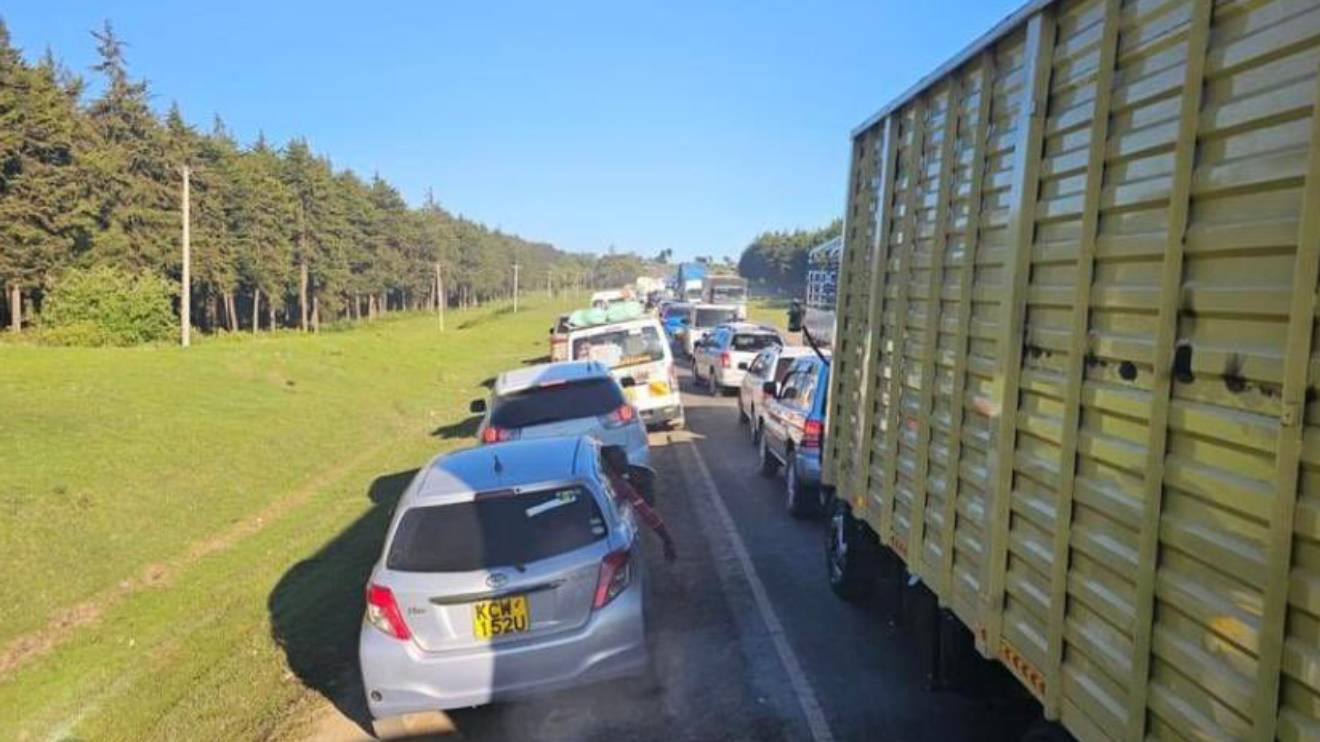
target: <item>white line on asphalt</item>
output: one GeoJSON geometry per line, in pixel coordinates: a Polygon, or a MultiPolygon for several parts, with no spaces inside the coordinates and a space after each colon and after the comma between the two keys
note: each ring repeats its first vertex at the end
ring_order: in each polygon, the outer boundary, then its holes
{"type": "Polygon", "coordinates": [[[812,738],[816,742],[830,742],[834,739],[823,711],[794,651],[781,622],[756,571],[748,552],[731,516],[720,495],[703,456],[695,443],[689,440],[689,448],[693,453],[709,500],[713,505],[721,526],[730,541],[745,578],[749,585],[760,615],[767,628],[779,659],[788,675],[794,694],[808,725],[812,738]]]}

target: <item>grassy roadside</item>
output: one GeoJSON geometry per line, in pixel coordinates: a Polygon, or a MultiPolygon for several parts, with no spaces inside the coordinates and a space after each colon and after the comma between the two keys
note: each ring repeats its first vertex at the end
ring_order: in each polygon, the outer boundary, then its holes
{"type": "Polygon", "coordinates": [[[787,325],[787,312],[789,305],[788,300],[772,299],[754,299],[748,303],[748,320],[754,322],[770,325],[784,331],[787,325]]]}
{"type": "Polygon", "coordinates": [[[191,349],[58,349],[0,346],[0,407],[7,417],[0,431],[0,534],[8,578],[0,584],[0,647],[49,628],[51,619],[75,604],[91,608],[54,646],[0,677],[0,738],[242,738],[278,735],[295,709],[320,693],[332,698],[351,657],[343,656],[360,617],[360,590],[390,506],[416,466],[434,452],[461,444],[473,429],[465,421],[466,400],[481,393],[481,382],[500,370],[544,355],[547,318],[569,305],[540,303],[515,316],[492,309],[450,314],[448,333],[436,333],[433,317],[399,317],[339,333],[208,342],[191,349]]]}

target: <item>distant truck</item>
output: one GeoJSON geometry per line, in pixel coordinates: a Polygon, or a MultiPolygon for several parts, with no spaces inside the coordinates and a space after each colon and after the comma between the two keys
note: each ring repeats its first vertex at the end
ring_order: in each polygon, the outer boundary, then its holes
{"type": "Polygon", "coordinates": [[[675,275],[674,284],[676,298],[685,301],[701,301],[703,282],[708,273],[707,265],[700,263],[693,262],[680,264],[675,275]]]}
{"type": "Polygon", "coordinates": [[[748,291],[748,280],[739,276],[725,275],[708,275],[703,279],[702,288],[702,301],[709,304],[746,304],[748,291]]]}
{"type": "Polygon", "coordinates": [[[805,327],[815,343],[822,347],[832,347],[835,322],[839,260],[842,249],[842,237],[835,237],[813,248],[808,254],[808,267],[805,297],[805,327]]]}
{"type": "Polygon", "coordinates": [[[1320,414],[1316,295],[1320,256],[1320,109],[1316,105],[1320,8],[1314,0],[1119,2],[1034,0],[853,130],[822,474],[834,493],[824,571],[837,594],[857,599],[880,583],[901,596],[938,677],[970,647],[999,662],[1078,740],[1320,740],[1320,414]]]}

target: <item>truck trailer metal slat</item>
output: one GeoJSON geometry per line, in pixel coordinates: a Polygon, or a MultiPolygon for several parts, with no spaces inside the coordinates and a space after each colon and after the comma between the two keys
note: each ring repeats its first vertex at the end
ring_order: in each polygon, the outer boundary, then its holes
{"type": "Polygon", "coordinates": [[[854,130],[843,261],[854,278],[842,283],[836,336],[844,363],[832,380],[826,481],[969,629],[984,656],[997,658],[1081,739],[1146,739],[1165,735],[1263,739],[1320,739],[1320,393],[1320,300],[1320,3],[1308,0],[1055,0],[1031,2],[854,130]]]}

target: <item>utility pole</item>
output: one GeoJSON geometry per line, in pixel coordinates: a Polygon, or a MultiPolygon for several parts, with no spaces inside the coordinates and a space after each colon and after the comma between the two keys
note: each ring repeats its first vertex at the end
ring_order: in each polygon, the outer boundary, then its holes
{"type": "Polygon", "coordinates": [[[444,332],[444,312],[446,300],[445,296],[440,263],[436,262],[434,266],[436,285],[436,302],[439,331],[444,332]]]}
{"type": "Polygon", "coordinates": [[[518,290],[520,265],[516,262],[512,265],[513,269],[513,311],[515,314],[518,310],[518,290]]]}
{"type": "Polygon", "coordinates": [[[180,319],[180,341],[182,347],[190,347],[190,282],[191,278],[190,263],[190,181],[191,169],[186,163],[181,169],[182,179],[182,261],[180,319]]]}

